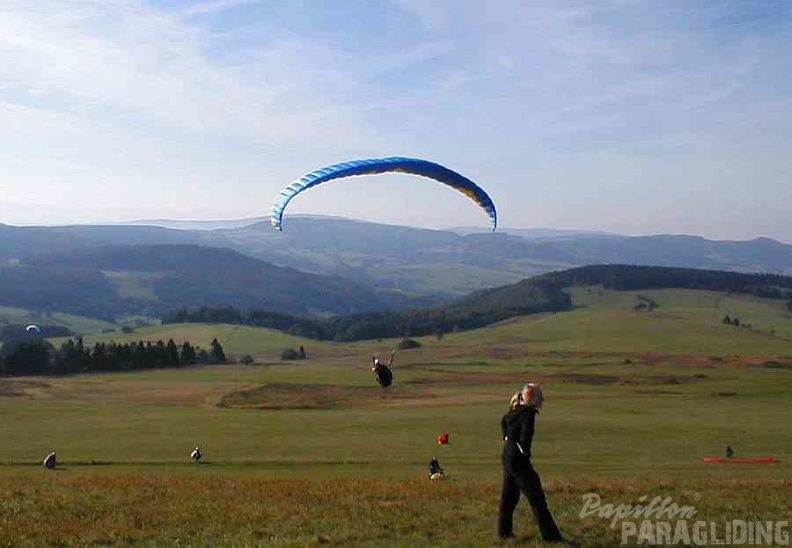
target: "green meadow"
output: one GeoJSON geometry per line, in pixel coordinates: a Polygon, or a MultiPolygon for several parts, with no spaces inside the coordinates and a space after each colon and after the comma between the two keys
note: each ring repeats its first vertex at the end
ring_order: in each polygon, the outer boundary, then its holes
{"type": "Polygon", "coordinates": [[[499,421],[511,395],[529,380],[543,384],[547,401],[538,419],[532,460],[544,483],[550,505],[564,535],[582,546],[612,546],[621,543],[621,527],[598,515],[582,515],[584,494],[599,493],[604,504],[633,504],[659,496],[697,509],[696,519],[719,523],[730,520],[777,521],[792,519],[792,317],[783,302],[714,292],[673,290],[614,292],[598,288],[575,288],[573,311],[519,318],[480,330],[419,339],[421,348],[396,352],[393,387],[380,389],[369,370],[372,353],[387,354],[399,341],[318,342],[245,326],[182,324],[84,336],[87,346],[99,341],[185,340],[205,348],[217,337],[230,357],[253,356],[255,364],[78,376],[0,378],[0,546],[542,546],[526,500],[517,507],[515,539],[503,543],[494,536],[501,479],[499,421]],[[728,442],[739,456],[776,456],[774,464],[704,464],[704,456],[721,456],[728,442]],[[428,480],[428,461],[436,454],[448,475],[444,481],[428,480]],[[303,345],[309,354],[307,361],[281,361],[281,351],[303,345]],[[61,463],[54,472],[43,469],[41,459],[55,449],[61,463]],[[189,453],[198,444],[204,452],[204,463],[190,463],[189,453]],[[653,311],[635,309],[640,297],[657,303],[653,311]],[[724,315],[739,318],[744,327],[722,324],[724,315]],[[440,447],[436,440],[445,431],[451,442],[440,447]]]}
{"type": "Polygon", "coordinates": [[[83,333],[100,332],[105,329],[115,329],[120,327],[107,321],[69,314],[56,312],[50,313],[43,313],[12,307],[0,306],[0,326],[10,324],[38,324],[57,325],[66,327],[77,333],[83,333]]]}

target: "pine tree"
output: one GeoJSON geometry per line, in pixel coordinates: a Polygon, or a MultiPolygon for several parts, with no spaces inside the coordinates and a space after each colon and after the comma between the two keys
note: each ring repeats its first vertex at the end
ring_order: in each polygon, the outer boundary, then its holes
{"type": "Polygon", "coordinates": [[[178,367],[180,364],[181,366],[179,353],[178,348],[172,338],[166,343],[167,359],[167,367],[178,367]]]}
{"type": "Polygon", "coordinates": [[[181,347],[180,360],[181,365],[195,365],[197,357],[195,349],[191,346],[189,342],[185,341],[181,347]]]}
{"type": "Polygon", "coordinates": [[[222,347],[215,337],[212,342],[210,351],[209,358],[210,363],[226,363],[226,358],[222,347]]]}

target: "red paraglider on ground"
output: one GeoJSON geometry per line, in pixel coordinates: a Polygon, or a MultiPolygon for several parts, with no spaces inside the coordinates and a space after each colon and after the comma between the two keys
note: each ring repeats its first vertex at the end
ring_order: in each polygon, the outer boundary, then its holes
{"type": "Polygon", "coordinates": [[[704,463],[724,463],[747,464],[754,464],[775,463],[776,461],[775,456],[769,456],[767,457],[704,457],[704,463]]]}

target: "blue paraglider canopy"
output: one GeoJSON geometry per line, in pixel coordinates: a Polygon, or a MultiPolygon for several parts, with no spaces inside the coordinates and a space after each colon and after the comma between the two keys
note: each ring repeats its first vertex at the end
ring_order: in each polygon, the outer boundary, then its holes
{"type": "Polygon", "coordinates": [[[439,164],[421,159],[401,157],[387,157],[356,160],[333,165],[311,172],[292,182],[277,195],[273,203],[271,213],[271,223],[276,229],[281,230],[283,213],[289,202],[298,194],[310,188],[331,180],[353,176],[376,174],[391,172],[400,172],[427,177],[452,187],[472,199],[486,212],[489,217],[493,231],[497,228],[497,213],[493,202],[487,193],[475,183],[466,177],[439,164]]]}

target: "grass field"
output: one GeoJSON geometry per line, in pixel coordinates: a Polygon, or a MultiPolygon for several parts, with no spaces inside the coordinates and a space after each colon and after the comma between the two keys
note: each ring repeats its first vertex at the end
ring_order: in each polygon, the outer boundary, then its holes
{"type": "MultiPolygon", "coordinates": [[[[499,546],[495,531],[500,484],[500,418],[511,394],[529,379],[543,383],[547,400],[538,421],[533,461],[546,486],[549,502],[563,532],[583,546],[618,546],[621,529],[598,515],[581,516],[584,494],[597,492],[605,504],[638,504],[640,497],[670,496],[676,504],[696,507],[698,520],[721,523],[731,520],[790,520],[792,516],[792,319],[780,302],[730,295],[674,290],[613,293],[597,288],[576,290],[574,311],[516,319],[482,330],[421,339],[422,348],[397,353],[393,388],[381,390],[369,370],[371,354],[388,351],[396,342],[319,343],[260,329],[239,326],[173,325],[86,337],[86,342],[172,338],[206,347],[217,337],[229,355],[253,354],[256,364],[54,378],[0,378],[0,524],[0,546],[263,546],[499,546]],[[775,455],[779,462],[769,465],[703,464],[703,456],[720,456],[729,442],[739,456],[775,455]],[[441,483],[427,480],[428,460],[436,453],[449,478],[441,483]],[[301,362],[281,362],[281,350],[304,344],[311,358],[301,362]],[[54,449],[62,463],[56,471],[45,471],[39,462],[54,449]],[[657,301],[653,312],[633,310],[639,293],[657,301]],[[188,462],[193,446],[203,447],[205,464],[188,462]],[[727,326],[720,322],[726,312],[752,327],[727,326]],[[436,436],[448,431],[451,444],[438,447],[436,436]]],[[[517,538],[503,545],[542,545],[526,502],[521,501],[515,518],[517,538]]]]}
{"type": "Polygon", "coordinates": [[[30,324],[53,325],[58,325],[66,327],[77,333],[85,333],[100,332],[106,329],[115,329],[120,327],[118,325],[108,322],[91,318],[56,312],[52,313],[44,313],[31,311],[24,309],[10,307],[0,306],[0,326],[10,324],[18,324],[25,325],[30,324]]]}

